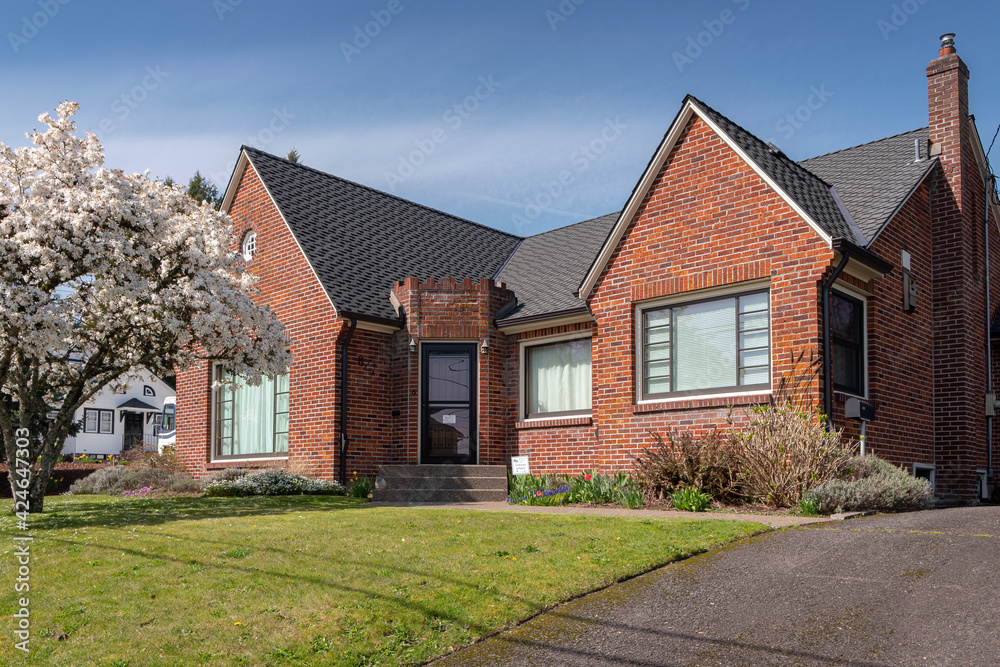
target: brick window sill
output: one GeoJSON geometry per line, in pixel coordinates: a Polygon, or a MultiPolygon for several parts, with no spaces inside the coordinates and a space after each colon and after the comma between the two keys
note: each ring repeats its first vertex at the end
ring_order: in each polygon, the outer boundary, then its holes
{"type": "Polygon", "coordinates": [[[271,459],[237,460],[211,461],[206,464],[206,470],[218,470],[230,468],[269,468],[278,467],[289,459],[286,457],[276,457],[271,459]]]}
{"type": "Polygon", "coordinates": [[[699,398],[671,400],[637,404],[632,406],[631,410],[632,414],[640,414],[657,412],[681,411],[711,408],[722,408],[758,404],[767,403],[772,395],[768,391],[763,393],[738,396],[705,397],[699,398]]]}
{"type": "Polygon", "coordinates": [[[568,417],[548,419],[540,419],[517,422],[515,426],[516,430],[522,430],[546,428],[568,427],[573,426],[587,426],[593,423],[592,416],[583,416],[579,417],[568,417]]]}

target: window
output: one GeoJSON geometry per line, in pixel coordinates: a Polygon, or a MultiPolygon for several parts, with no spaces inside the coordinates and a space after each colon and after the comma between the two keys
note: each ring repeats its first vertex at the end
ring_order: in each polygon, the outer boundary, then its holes
{"type": "Polygon", "coordinates": [[[143,390],[143,395],[150,397],[155,397],[155,389],[148,385],[144,385],[143,390]]]}
{"type": "Polygon", "coordinates": [[[750,390],[770,389],[769,311],[767,290],[728,297],[702,300],[640,310],[640,393],[643,400],[668,397],[750,390]]]}
{"type": "Polygon", "coordinates": [[[592,340],[588,338],[528,346],[524,348],[524,417],[529,418],[543,418],[587,414],[591,413],[592,387],[591,375],[592,353],[592,340]]]}
{"type": "Polygon", "coordinates": [[[92,409],[84,409],[84,433],[97,433],[108,434],[113,433],[113,422],[114,410],[92,409]]]}
{"type": "Polygon", "coordinates": [[[160,419],[160,430],[166,432],[173,431],[175,427],[175,418],[176,408],[175,404],[166,404],[163,408],[162,415],[160,419]]]}
{"type": "Polygon", "coordinates": [[[215,393],[214,420],[215,445],[214,450],[216,457],[236,457],[286,455],[288,448],[289,414],[289,377],[287,373],[275,378],[265,376],[259,386],[247,385],[243,379],[217,367],[215,380],[241,384],[237,388],[230,385],[218,387],[215,393]]]}
{"type": "Polygon", "coordinates": [[[254,230],[248,230],[245,234],[241,243],[241,251],[245,261],[250,261],[253,257],[256,251],[256,234],[254,230]]]}
{"type": "Polygon", "coordinates": [[[864,305],[862,301],[837,292],[831,292],[830,299],[831,321],[831,347],[832,377],[834,388],[849,393],[863,396],[865,391],[864,370],[864,305]]]}

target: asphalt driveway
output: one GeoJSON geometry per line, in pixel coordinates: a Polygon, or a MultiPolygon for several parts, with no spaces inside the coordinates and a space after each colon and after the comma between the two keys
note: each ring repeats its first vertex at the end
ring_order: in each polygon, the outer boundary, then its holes
{"type": "Polygon", "coordinates": [[[1000,507],[974,507],[881,516],[812,525],[771,533],[672,565],[567,604],[500,635],[438,661],[434,665],[881,665],[1000,665],[1000,507]]]}

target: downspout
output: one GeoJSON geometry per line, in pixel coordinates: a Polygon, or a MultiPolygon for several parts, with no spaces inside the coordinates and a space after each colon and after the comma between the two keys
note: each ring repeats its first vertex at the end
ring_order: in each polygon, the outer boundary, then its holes
{"type": "Polygon", "coordinates": [[[833,431],[832,408],[832,396],[833,392],[832,381],[831,337],[830,314],[830,289],[850,259],[850,251],[844,248],[842,259],[829,277],[824,283],[822,292],[823,322],[823,364],[824,386],[824,411],[827,419],[826,426],[828,431],[833,431]]]}
{"type": "MultiPolygon", "coordinates": [[[[989,214],[991,199],[991,190],[995,177],[991,174],[987,173],[985,177],[984,229],[985,251],[985,290],[986,344],[986,366],[987,386],[986,391],[987,395],[993,394],[992,371],[992,349],[991,336],[992,322],[990,284],[990,277],[989,214]]],[[[993,418],[988,413],[987,418],[987,478],[993,478],[993,455],[992,434],[993,418]]]]}
{"type": "Polygon", "coordinates": [[[339,477],[340,483],[346,486],[346,455],[349,445],[346,414],[347,409],[348,365],[348,348],[357,325],[357,319],[353,318],[340,348],[341,358],[340,408],[339,430],[340,434],[339,477]]]}

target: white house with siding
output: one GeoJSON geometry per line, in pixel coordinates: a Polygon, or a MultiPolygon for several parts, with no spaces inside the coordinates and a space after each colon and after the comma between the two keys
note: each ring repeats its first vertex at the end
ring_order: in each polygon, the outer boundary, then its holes
{"type": "Polygon", "coordinates": [[[104,457],[121,453],[130,449],[156,448],[158,430],[165,399],[175,397],[175,390],[154,374],[130,377],[127,390],[116,393],[106,386],[75,414],[75,419],[81,426],[77,435],[67,438],[62,453],[75,456],[84,455],[104,457]]]}

